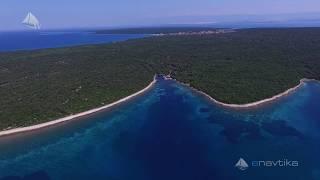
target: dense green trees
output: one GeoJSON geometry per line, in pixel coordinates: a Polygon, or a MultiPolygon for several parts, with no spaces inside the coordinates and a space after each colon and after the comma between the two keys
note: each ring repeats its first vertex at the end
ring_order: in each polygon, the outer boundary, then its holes
{"type": "Polygon", "coordinates": [[[314,28],[300,28],[295,29],[257,29],[239,30],[233,33],[210,35],[149,37],[141,39],[104,45],[97,45],[32,51],[5,53],[0,53],[0,129],[29,125],[39,123],[82,111],[109,103],[140,90],[151,81],[155,73],[167,73],[171,70],[175,78],[183,82],[189,83],[193,86],[206,92],[218,100],[229,103],[246,103],[263,99],[272,96],[298,84],[300,79],[305,77],[320,79],[320,29],[314,28]]]}

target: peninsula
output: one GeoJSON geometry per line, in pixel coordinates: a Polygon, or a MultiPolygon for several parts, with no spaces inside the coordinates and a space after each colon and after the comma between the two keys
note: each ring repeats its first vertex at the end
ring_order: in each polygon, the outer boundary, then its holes
{"type": "Polygon", "coordinates": [[[206,93],[218,101],[229,104],[245,104],[258,101],[272,97],[298,85],[302,78],[320,79],[320,28],[291,28],[289,29],[245,29],[230,33],[221,33],[197,35],[189,34],[184,35],[156,36],[103,45],[93,45],[65,48],[0,53],[0,129],[4,130],[44,123],[100,107],[131,95],[146,87],[151,82],[154,75],[158,73],[167,74],[171,71],[171,76],[176,79],[206,93]]]}

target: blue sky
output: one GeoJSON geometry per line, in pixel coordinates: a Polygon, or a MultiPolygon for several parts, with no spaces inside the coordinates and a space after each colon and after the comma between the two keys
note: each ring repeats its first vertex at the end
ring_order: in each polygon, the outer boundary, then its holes
{"type": "MultiPolygon", "coordinates": [[[[0,30],[17,30],[26,28],[21,23],[25,15],[30,11],[34,13],[39,19],[43,28],[49,29],[56,28],[98,27],[105,27],[151,25],[170,23],[179,23],[183,19],[183,23],[188,22],[188,16],[191,23],[197,23],[201,22],[201,17],[197,21],[197,17],[205,16],[228,15],[266,15],[270,14],[305,13],[320,13],[320,0],[112,0],[21,0],[1,0],[0,9],[0,30]]],[[[205,20],[210,22],[210,17],[205,20]]]]}

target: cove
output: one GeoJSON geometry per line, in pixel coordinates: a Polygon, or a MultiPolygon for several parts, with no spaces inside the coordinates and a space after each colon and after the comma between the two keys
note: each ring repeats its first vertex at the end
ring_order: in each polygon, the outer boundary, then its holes
{"type": "Polygon", "coordinates": [[[54,180],[73,179],[120,179],[159,180],[168,179],[205,180],[220,179],[224,180],[235,179],[243,180],[254,179],[300,179],[311,180],[320,178],[319,154],[320,148],[320,83],[315,81],[306,82],[303,86],[287,96],[281,98],[274,102],[258,108],[239,110],[221,107],[193,90],[172,80],[167,80],[158,76],[158,80],[152,89],[144,94],[114,108],[84,117],[76,121],[72,121],[26,133],[0,137],[0,179],[10,178],[27,179],[50,179],[54,180]],[[292,161],[299,161],[299,167],[257,167],[251,166],[250,161],[276,161],[285,159],[292,161]],[[242,171],[234,167],[241,156],[249,165],[248,169],[242,171]]]}

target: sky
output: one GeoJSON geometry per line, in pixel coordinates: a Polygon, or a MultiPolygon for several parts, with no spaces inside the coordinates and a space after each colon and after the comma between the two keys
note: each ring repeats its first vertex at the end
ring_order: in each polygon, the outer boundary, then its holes
{"type": "Polygon", "coordinates": [[[278,14],[293,14],[320,13],[320,0],[111,0],[18,0],[1,0],[0,5],[0,31],[13,30],[22,30],[26,28],[21,23],[28,12],[31,12],[37,16],[40,21],[42,27],[46,29],[74,28],[89,27],[93,28],[100,27],[117,27],[128,26],[151,25],[189,23],[204,23],[202,17],[209,22],[211,16],[261,15],[278,14]]]}

